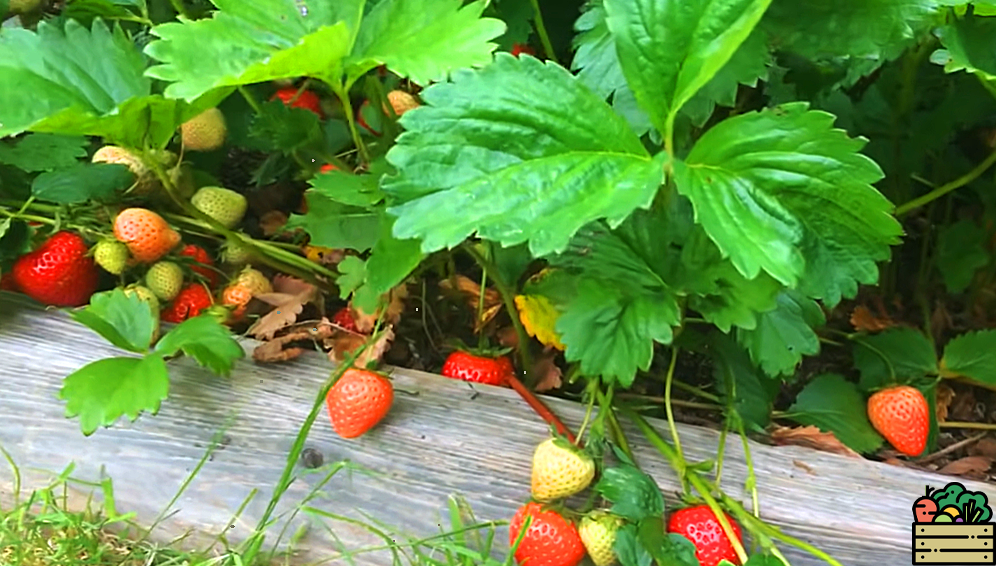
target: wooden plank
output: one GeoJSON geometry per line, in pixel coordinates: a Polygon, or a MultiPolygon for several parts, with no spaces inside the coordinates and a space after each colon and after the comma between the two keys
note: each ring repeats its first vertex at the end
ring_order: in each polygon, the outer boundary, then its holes
{"type": "MultiPolygon", "coordinates": [[[[86,363],[119,352],[60,312],[43,312],[20,297],[0,293],[0,441],[23,467],[57,473],[74,460],[79,478],[97,479],[102,465],[115,484],[119,509],[137,512],[142,521],[150,521],[169,501],[227,417],[233,417],[227,443],[195,480],[160,536],[165,537],[190,529],[209,534],[227,531],[230,541],[242,540],[261,515],[297,431],[310,408],[317,389],[330,372],[330,364],[317,353],[283,365],[240,364],[230,379],[214,377],[187,358],[171,362],[171,394],[158,416],[119,424],[84,439],[75,420],[63,419],[63,404],[55,398],[63,377],[86,363]],[[230,516],[254,487],[262,492],[229,529],[230,516]]],[[[480,519],[507,519],[528,496],[531,451],[546,436],[546,427],[511,390],[463,383],[420,372],[395,369],[396,404],[385,422],[361,439],[347,442],[334,435],[322,414],[307,443],[329,462],[346,459],[378,473],[336,477],[326,489],[328,496],[315,506],[355,518],[362,512],[412,533],[434,534],[448,495],[459,492],[469,500],[480,519]]],[[[761,498],[761,517],[829,553],[848,566],[901,565],[912,557],[912,505],[927,484],[942,488],[951,478],[795,447],[773,447],[750,442],[761,498]]],[[[678,481],[655,451],[630,430],[638,460],[657,480],[673,505],[678,481]]],[[[739,439],[728,439],[723,487],[735,498],[750,500],[741,488],[747,472],[739,439]]],[[[714,457],[718,433],[699,427],[678,425],[688,458],[695,461],[714,457]]],[[[301,562],[328,558],[335,553],[330,537],[317,528],[297,545],[301,562]]],[[[335,532],[351,549],[380,542],[360,529],[335,523],[335,532]]],[[[547,403],[572,427],[579,423],[585,410],[576,403],[550,398],[547,403]]],[[[293,486],[279,510],[289,510],[319,479],[307,475],[293,486]]],[[[813,566],[824,563],[788,547],[784,550],[794,566],[813,566]]],[[[996,492],[989,484],[965,481],[966,489],[986,492],[993,502],[996,492]]],[[[385,555],[364,555],[357,564],[388,565],[385,555]]],[[[12,475],[0,470],[0,491],[10,492],[12,475]]],[[[38,486],[45,476],[32,474],[31,483],[38,486]]],[[[661,431],[667,430],[663,422],[651,421],[661,431]]]]}

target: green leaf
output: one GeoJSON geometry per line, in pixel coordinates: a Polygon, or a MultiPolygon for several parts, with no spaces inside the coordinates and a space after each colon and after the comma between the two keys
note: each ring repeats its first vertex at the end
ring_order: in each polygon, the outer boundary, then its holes
{"type": "Polygon", "coordinates": [[[379,187],[380,177],[372,174],[364,175],[358,175],[336,170],[319,174],[310,180],[312,191],[340,204],[352,206],[365,207],[374,205],[383,200],[384,196],[379,187]]]}
{"type": "Polygon", "coordinates": [[[366,265],[365,261],[355,256],[347,256],[337,265],[340,275],[336,282],[340,289],[340,297],[344,300],[348,298],[349,294],[353,292],[361,286],[366,279],[366,265]]]}
{"type": "Polygon", "coordinates": [[[664,214],[639,211],[615,231],[610,231],[603,225],[595,223],[583,229],[572,241],[567,253],[549,259],[553,266],[567,269],[577,281],[573,293],[549,297],[563,309],[556,327],[566,348],[566,360],[580,362],[583,373],[617,380],[623,388],[632,385],[637,369],[647,370],[653,358],[654,342],[669,343],[673,336],[672,327],[681,323],[676,291],[668,285],[662,275],[668,273],[665,255],[657,245],[667,220],[664,214]]]}
{"type": "Polygon", "coordinates": [[[76,164],[79,159],[88,156],[85,147],[88,143],[84,137],[41,133],[26,135],[13,145],[0,144],[0,163],[11,165],[27,172],[40,172],[69,167],[76,164]]]}
{"type": "Polygon", "coordinates": [[[639,538],[638,526],[634,524],[624,524],[617,532],[616,540],[613,546],[614,551],[619,560],[621,566],[650,566],[654,563],[653,558],[641,542],[639,538]]]}
{"type": "Polygon", "coordinates": [[[601,478],[594,488],[596,492],[612,503],[611,512],[614,514],[634,522],[638,522],[646,518],[660,518],[664,511],[664,498],[654,479],[633,465],[624,464],[619,466],[605,469],[601,478]]]}
{"type": "Polygon", "coordinates": [[[952,293],[960,293],[970,285],[978,269],[988,265],[990,257],[984,246],[986,232],[974,222],[967,220],[961,220],[942,227],[938,236],[936,252],[936,266],[942,276],[948,291],[952,293]]]}
{"type": "Polygon", "coordinates": [[[24,221],[16,220],[12,220],[8,218],[0,219],[0,263],[10,261],[14,261],[22,255],[30,251],[32,230],[24,221]]]}
{"type": "Polygon", "coordinates": [[[69,167],[40,174],[32,183],[32,194],[39,200],[65,204],[77,204],[92,200],[107,200],[118,192],[122,192],[134,183],[135,177],[126,166],[116,164],[78,162],[69,167]]]}
{"type": "Polygon", "coordinates": [[[298,148],[322,139],[322,131],[318,116],[309,110],[291,107],[278,100],[273,100],[262,105],[261,110],[254,118],[249,134],[254,143],[265,147],[270,150],[278,150],[289,153],[298,148]]]}
{"type": "Polygon", "coordinates": [[[381,210],[344,206],[312,190],[307,196],[308,210],[306,215],[292,214],[286,225],[287,229],[301,228],[309,234],[311,245],[336,249],[348,248],[362,252],[368,250],[378,242],[383,213],[381,210]]]}
{"type": "Polygon", "coordinates": [[[628,83],[641,107],[651,118],[652,123],[662,132],[669,132],[678,111],[723,67],[761,19],[771,0],[700,0],[691,1],[664,0],[605,0],[609,28],[615,39],[617,54],[628,83]]]}
{"type": "Polygon", "coordinates": [[[818,0],[774,0],[760,26],[771,35],[771,41],[785,51],[791,51],[814,60],[848,57],[873,61],[878,63],[895,58],[907,47],[911,45],[942,18],[936,0],[838,0],[831,3],[818,0]]]}
{"type": "Polygon", "coordinates": [[[724,404],[733,409],[749,430],[760,432],[764,430],[770,422],[775,398],[780,391],[779,382],[764,375],[751,360],[747,353],[727,335],[714,332],[710,338],[710,352],[714,361],[714,378],[718,389],[726,400],[724,404]]]}
{"type": "Polygon", "coordinates": [[[64,30],[45,22],[39,24],[37,33],[22,29],[6,29],[0,36],[0,84],[18,86],[0,91],[0,137],[17,134],[24,131],[51,132],[66,135],[92,135],[104,137],[109,142],[131,147],[162,146],[172,137],[178,124],[219,100],[223,93],[217,93],[189,107],[153,94],[151,82],[145,75],[145,59],[118,25],[111,30],[100,19],[95,21],[90,31],[73,20],[68,20],[64,30]]]}
{"type": "Polygon", "coordinates": [[[696,554],[696,547],[688,538],[676,533],[668,533],[666,537],[662,537],[662,542],[660,551],[657,556],[658,564],[667,564],[670,566],[701,566],[696,554]]]}
{"type": "Polygon", "coordinates": [[[94,294],[86,308],[78,310],[70,311],[70,316],[78,322],[85,325],[117,347],[131,352],[142,353],[147,351],[158,320],[147,302],[143,301],[135,294],[127,295],[119,287],[113,290],[94,294]]]}
{"type": "Polygon", "coordinates": [[[602,0],[595,0],[587,3],[584,11],[575,23],[576,34],[573,44],[576,51],[570,68],[577,73],[577,79],[603,99],[619,89],[628,88],[616,51],[615,41],[608,27],[606,10],[602,0]]]}
{"type": "Polygon", "coordinates": [[[350,81],[384,63],[397,74],[423,85],[446,79],[453,70],[483,65],[491,61],[493,52],[498,45],[490,41],[505,33],[506,25],[501,20],[481,17],[488,2],[480,0],[466,4],[461,0],[386,0],[379,3],[362,22],[352,53],[347,62],[350,81]]]}
{"type": "Polygon", "coordinates": [[[441,79],[456,68],[483,64],[490,60],[495,45],[487,41],[503,34],[505,27],[499,20],[480,18],[485,3],[479,1],[462,8],[460,0],[382,0],[363,17],[364,3],[359,1],[298,3],[281,0],[260,0],[248,3],[237,0],[214,0],[218,9],[210,18],[157,25],[152,33],[161,39],[149,43],[146,52],[163,63],[149,69],[148,75],[171,83],[166,90],[167,96],[191,100],[218,87],[243,85],[279,79],[309,76],[339,83],[345,73],[352,80],[381,64],[386,64],[396,73],[422,84],[441,79]]]}
{"type": "Polygon", "coordinates": [[[878,334],[855,339],[855,345],[853,350],[854,364],[861,374],[860,385],[862,390],[868,392],[890,384],[906,382],[938,371],[938,363],[934,347],[921,331],[910,328],[898,327],[886,330],[878,334]]]}
{"type": "Polygon", "coordinates": [[[996,329],[966,333],[952,340],[946,345],[941,362],[941,374],[947,377],[962,376],[990,388],[996,387],[996,329]]]}
{"type": "Polygon", "coordinates": [[[824,374],[815,378],[798,396],[796,401],[789,410],[791,419],[803,425],[816,426],[822,431],[831,432],[844,444],[859,453],[871,453],[882,445],[883,439],[874,429],[868,419],[866,411],[866,401],[855,385],[837,374],[824,374]]]}
{"type": "Polygon", "coordinates": [[[744,566],[779,566],[783,564],[781,560],[774,556],[758,554],[755,554],[750,556],[744,566]]]}
{"type": "Polygon", "coordinates": [[[735,106],[739,85],[756,86],[759,80],[767,80],[768,68],[772,60],[765,34],[760,30],[755,28],[712,79],[703,86],[682,108],[682,113],[688,115],[695,127],[702,127],[712,115],[717,105],[731,108],[735,106]]]}
{"type": "MultiPolygon", "coordinates": [[[[370,293],[376,296],[383,295],[401,283],[421,262],[424,256],[421,251],[419,241],[413,239],[403,240],[395,238],[391,233],[393,226],[393,219],[385,214],[381,216],[380,236],[373,248],[366,264],[366,284],[370,293]]],[[[374,310],[363,309],[370,313],[374,310]]]]}
{"type": "Polygon", "coordinates": [[[169,384],[167,369],[163,358],[158,355],[149,355],[143,358],[130,358],[118,357],[102,359],[83,366],[65,378],[59,397],[66,402],[66,418],[79,417],[81,431],[88,436],[102,426],[110,426],[122,416],[126,416],[134,422],[144,410],[153,414],[158,412],[161,402],[168,396],[169,384]]]}
{"type": "Polygon", "coordinates": [[[951,73],[963,70],[974,74],[987,85],[992,93],[996,96],[996,49],[993,45],[993,38],[996,33],[996,17],[970,17],[952,18],[950,22],[936,30],[935,34],[940,40],[944,48],[932,54],[931,61],[944,65],[945,72],[951,73]]]}
{"type": "Polygon", "coordinates": [[[774,377],[792,374],[804,356],[818,354],[820,350],[819,338],[813,329],[827,323],[820,305],[796,291],[786,290],[777,295],[778,307],[774,310],[759,314],[757,326],[754,330],[739,329],[737,333],[737,341],[748,350],[754,363],[759,365],[767,374],[774,377]]]}
{"type": "Polygon", "coordinates": [[[879,276],[876,262],[889,258],[889,246],[899,242],[902,227],[890,214],[894,206],[870,184],[882,178],[882,172],[874,162],[858,152],[865,142],[849,138],[844,131],[833,129],[833,114],[807,110],[807,103],[794,103],[726,119],[702,135],[684,162],[675,162],[675,179],[678,190],[692,201],[698,221],[745,278],[753,279],[763,270],[788,287],[798,285],[801,292],[834,306],[844,297],[854,297],[859,283],[874,283],[879,276]]]}
{"type": "Polygon", "coordinates": [[[165,357],[172,356],[181,351],[195,359],[197,363],[219,375],[229,376],[236,360],[244,358],[245,353],[240,344],[236,341],[228,328],[220,323],[215,317],[209,314],[205,314],[184,321],[172,329],[157,342],[155,352],[165,357]]]}
{"type": "Polygon", "coordinates": [[[383,191],[403,202],[387,210],[398,218],[393,234],[401,239],[422,238],[424,253],[454,247],[473,234],[510,246],[529,241],[530,251],[537,256],[564,250],[575,231],[595,219],[606,218],[611,226],[618,226],[634,209],[649,206],[663,179],[663,156],[652,159],[624,119],[561,67],[524,55],[518,58],[500,52],[493,64],[481,70],[456,72],[452,83],[435,84],[421,93],[426,104],[405,114],[400,121],[406,130],[388,154],[388,160],[400,170],[398,176],[384,180],[383,191]]]}

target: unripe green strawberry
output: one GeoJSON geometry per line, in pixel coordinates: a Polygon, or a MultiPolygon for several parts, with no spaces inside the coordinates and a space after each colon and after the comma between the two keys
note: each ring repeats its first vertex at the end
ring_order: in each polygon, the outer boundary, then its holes
{"type": "Polygon", "coordinates": [[[604,512],[595,511],[584,517],[581,522],[578,529],[580,537],[586,549],[596,566],[607,566],[617,561],[613,548],[618,530],[623,522],[620,518],[604,512]]]}
{"type": "Polygon", "coordinates": [[[248,246],[239,242],[228,241],[221,247],[221,259],[223,263],[235,266],[242,266],[247,264],[253,257],[252,249],[248,246]]]}
{"type": "Polygon", "coordinates": [[[150,304],[154,313],[158,317],[159,312],[161,309],[161,305],[159,300],[153,292],[149,288],[139,285],[132,285],[124,289],[124,293],[129,296],[135,295],[140,299],[150,304]]]}
{"type": "Polygon", "coordinates": [[[227,228],[233,228],[241,222],[248,208],[248,203],[244,196],[234,191],[218,187],[203,187],[197,191],[191,199],[191,203],[200,211],[214,219],[227,228]]]}
{"type": "Polygon", "coordinates": [[[150,267],[146,275],[146,285],[158,298],[167,301],[174,299],[179,293],[183,286],[183,272],[179,265],[175,263],[167,261],[160,261],[150,267]]]}
{"type": "Polygon", "coordinates": [[[97,264],[106,271],[115,275],[119,275],[123,273],[127,267],[130,258],[130,254],[127,247],[124,243],[114,240],[102,240],[95,245],[93,251],[94,259],[97,264]]]}
{"type": "Polygon", "coordinates": [[[582,491],[589,486],[595,475],[595,463],[591,457],[561,438],[550,438],[537,446],[533,458],[531,484],[533,497],[538,501],[548,501],[569,497],[582,491]]]}
{"type": "Polygon", "coordinates": [[[181,138],[185,148],[194,151],[214,151],[223,146],[227,135],[227,127],[223,113],[217,108],[210,108],[181,125],[181,138]]]}
{"type": "Polygon", "coordinates": [[[274,292],[271,282],[259,271],[248,266],[240,273],[232,284],[242,286],[249,290],[253,296],[274,292]]]}

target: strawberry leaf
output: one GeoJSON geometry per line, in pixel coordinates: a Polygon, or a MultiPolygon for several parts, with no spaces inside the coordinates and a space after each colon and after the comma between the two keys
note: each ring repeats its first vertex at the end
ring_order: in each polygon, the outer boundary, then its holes
{"type": "MultiPolygon", "coordinates": [[[[750,556],[744,566],[779,566],[783,564],[781,560],[774,556],[758,554],[755,554],[750,556]]],[[[726,560],[720,562],[718,566],[734,566],[726,560]]]]}
{"type": "Polygon", "coordinates": [[[859,152],[865,141],[849,138],[844,131],[832,128],[834,117],[826,112],[807,110],[807,103],[795,103],[729,118],[703,134],[684,162],[675,162],[675,179],[678,190],[692,201],[697,219],[725,256],[729,256],[739,272],[751,280],[763,270],[786,286],[797,286],[806,295],[835,305],[844,297],[854,297],[859,283],[874,283],[879,276],[876,262],[889,258],[891,244],[898,244],[902,226],[890,215],[893,205],[870,185],[883,177],[876,163],[859,152]]]}
{"type": "Polygon", "coordinates": [[[703,0],[680,2],[672,0],[604,0],[608,26],[614,38],[620,64],[637,101],[659,131],[671,133],[677,113],[730,59],[741,43],[745,41],[768,7],[772,0],[703,0]]]}
{"type": "Polygon", "coordinates": [[[315,191],[310,191],[307,198],[308,210],[305,215],[292,214],[285,227],[288,231],[299,227],[309,233],[311,245],[335,249],[347,248],[362,252],[367,251],[376,244],[379,238],[383,212],[379,209],[369,209],[343,205],[330,199],[323,194],[315,191]]]}
{"type": "Polygon", "coordinates": [[[964,377],[990,388],[996,388],[996,329],[983,331],[966,333],[952,340],[946,345],[941,363],[942,375],[949,377],[959,376],[964,377]]]}
{"type": "Polygon", "coordinates": [[[617,532],[616,540],[613,546],[613,550],[617,557],[621,566],[650,566],[654,563],[654,559],[641,542],[639,538],[639,532],[637,524],[624,524],[617,532]]]}
{"type": "Polygon", "coordinates": [[[664,511],[664,498],[655,480],[635,466],[627,463],[622,465],[605,469],[601,478],[594,488],[596,492],[612,503],[611,512],[630,521],[637,522],[647,518],[660,518],[664,511]]]}
{"type": "Polygon", "coordinates": [[[790,408],[786,417],[803,425],[812,425],[825,432],[831,432],[844,444],[859,453],[870,453],[879,448],[883,441],[882,437],[875,431],[867,417],[865,399],[854,384],[845,380],[842,376],[835,374],[824,374],[817,377],[800,392],[795,403],[790,408]]]}
{"type": "Polygon", "coordinates": [[[764,375],[751,360],[747,353],[726,334],[712,333],[709,342],[712,347],[707,350],[714,359],[714,378],[718,390],[725,398],[724,403],[729,411],[733,411],[749,430],[762,432],[770,422],[775,399],[780,390],[780,382],[764,375]]]}
{"type": "Polygon", "coordinates": [[[160,355],[151,354],[141,358],[114,357],[102,359],[86,365],[65,378],[59,397],[66,402],[66,418],[79,417],[81,431],[87,436],[92,435],[100,426],[110,426],[122,416],[126,416],[134,422],[144,410],[154,414],[158,412],[161,402],[168,396],[169,382],[166,364],[160,355]]]}
{"type": "Polygon", "coordinates": [[[938,363],[934,347],[923,333],[916,329],[899,327],[889,329],[881,333],[856,339],[853,351],[854,364],[861,374],[860,387],[862,391],[869,392],[889,384],[906,382],[938,371],[938,363]]]}
{"type": "Polygon", "coordinates": [[[954,19],[934,32],[944,47],[932,54],[931,61],[943,65],[946,72],[951,73],[963,70],[976,75],[980,80],[996,96],[996,51],[993,47],[992,39],[996,33],[996,20],[992,17],[981,17],[973,16],[954,19]]]}
{"type": "Polygon", "coordinates": [[[0,84],[18,86],[0,91],[0,137],[19,134],[24,131],[51,132],[66,135],[100,135],[110,142],[132,147],[164,147],[182,121],[217,103],[226,93],[214,93],[193,105],[187,105],[152,94],[152,82],[145,75],[145,60],[134,44],[118,25],[111,29],[98,18],[89,30],[74,20],[66,21],[64,29],[46,22],[39,23],[37,32],[21,29],[5,29],[0,36],[0,84]]]}
{"type": "Polygon", "coordinates": [[[460,71],[450,83],[435,84],[421,93],[426,105],[406,113],[400,121],[406,130],[388,154],[388,160],[399,169],[399,175],[385,179],[383,190],[403,203],[387,210],[398,218],[393,233],[401,239],[422,238],[425,253],[456,246],[473,233],[509,247],[526,241],[535,256],[564,250],[574,233],[592,220],[606,218],[611,226],[617,226],[636,208],[649,206],[663,179],[663,155],[652,159],[625,121],[563,68],[523,54],[519,59],[500,52],[493,64],[479,71],[460,71]]]}
{"type": "Polygon", "coordinates": [[[968,287],[979,269],[989,264],[991,258],[984,246],[987,234],[978,224],[969,220],[961,220],[941,227],[938,237],[936,252],[936,266],[943,278],[945,285],[950,293],[960,293],[968,287]]]}
{"type": "Polygon", "coordinates": [[[819,338],[813,328],[824,325],[826,321],[822,310],[817,303],[792,290],[784,290],[777,297],[777,309],[757,315],[757,326],[753,329],[737,329],[737,341],[749,351],[752,361],[773,377],[792,374],[804,356],[818,354],[820,350],[819,338]]]}
{"type": "Polygon", "coordinates": [[[154,351],[165,358],[171,356],[182,350],[186,354],[192,357],[201,365],[219,375],[229,376],[235,361],[244,357],[245,353],[242,347],[234,338],[229,329],[210,314],[204,314],[180,323],[158,341],[154,351]]]}
{"type": "Polygon", "coordinates": [[[373,248],[366,264],[367,279],[366,281],[369,293],[379,296],[386,293],[399,284],[419,265],[424,257],[420,248],[420,241],[413,239],[399,239],[394,237],[391,232],[393,227],[393,218],[387,215],[381,215],[380,237],[373,248]]]}
{"type": "Polygon", "coordinates": [[[555,277],[537,286],[540,293],[548,295],[563,310],[556,327],[566,348],[567,361],[579,361],[583,373],[617,380],[623,388],[632,385],[638,369],[647,370],[652,360],[655,342],[670,343],[673,336],[672,328],[680,323],[680,313],[676,291],[666,281],[668,267],[665,254],[657,252],[657,238],[668,218],[664,215],[640,212],[635,214],[614,232],[598,222],[584,228],[573,240],[567,253],[549,259],[551,264],[567,271],[570,287],[553,288],[564,277],[555,277]]]}
{"type": "Polygon", "coordinates": [[[21,138],[13,144],[0,143],[0,163],[11,165],[27,172],[41,172],[68,167],[76,164],[79,159],[88,156],[85,147],[89,143],[84,137],[53,134],[30,134],[21,138]]]}
{"type": "Polygon", "coordinates": [[[218,9],[210,18],[157,25],[152,31],[159,39],[149,44],[146,53],[163,63],[149,69],[149,75],[171,83],[165,91],[168,96],[191,100],[218,87],[243,85],[271,80],[309,76],[339,84],[344,77],[349,84],[378,65],[386,64],[398,74],[423,84],[444,78],[454,69],[487,63],[495,46],[488,41],[501,35],[506,27],[500,20],[481,18],[485,3],[479,1],[462,7],[460,0],[381,0],[364,15],[364,1],[295,3],[284,0],[259,0],[247,3],[240,0],[214,0],[218,9]]]}
{"type": "Polygon", "coordinates": [[[135,353],[143,353],[147,351],[155,328],[158,322],[149,304],[134,294],[128,296],[119,287],[113,290],[94,294],[91,298],[90,303],[86,308],[69,312],[70,316],[78,322],[85,325],[117,347],[135,353]]]}
{"type": "Polygon", "coordinates": [[[363,207],[372,206],[383,200],[384,196],[379,187],[379,175],[358,175],[334,170],[329,172],[317,175],[310,182],[312,193],[321,195],[331,200],[344,205],[363,207]]]}
{"type": "Polygon", "coordinates": [[[39,200],[65,204],[77,204],[92,200],[106,201],[117,193],[125,190],[134,183],[135,177],[126,166],[118,164],[76,162],[72,166],[43,173],[36,177],[32,184],[32,194],[39,200]]]}

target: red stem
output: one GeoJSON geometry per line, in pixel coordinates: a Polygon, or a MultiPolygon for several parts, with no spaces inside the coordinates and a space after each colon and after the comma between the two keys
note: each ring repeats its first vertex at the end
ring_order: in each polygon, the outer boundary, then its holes
{"type": "Polygon", "coordinates": [[[516,390],[526,403],[545,421],[556,429],[558,433],[565,435],[572,444],[577,440],[572,433],[549,408],[528,389],[522,383],[515,375],[508,375],[508,382],[512,388],[516,390]]]}

